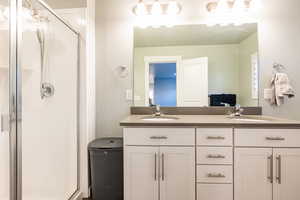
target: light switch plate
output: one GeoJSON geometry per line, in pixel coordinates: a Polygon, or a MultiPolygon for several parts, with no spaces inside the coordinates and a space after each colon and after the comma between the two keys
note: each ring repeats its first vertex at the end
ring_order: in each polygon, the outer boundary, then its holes
{"type": "Polygon", "coordinates": [[[127,89],[126,92],[126,100],[128,100],[128,101],[132,100],[132,95],[133,97],[132,90],[133,89],[127,89]]]}

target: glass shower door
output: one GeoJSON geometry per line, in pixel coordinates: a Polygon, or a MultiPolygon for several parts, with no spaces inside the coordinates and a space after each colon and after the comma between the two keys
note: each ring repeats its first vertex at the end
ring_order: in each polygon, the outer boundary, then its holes
{"type": "Polygon", "coordinates": [[[17,133],[22,135],[22,200],[66,200],[71,198],[79,188],[78,162],[79,164],[78,137],[78,88],[79,82],[78,78],[79,60],[78,54],[79,50],[79,35],[59,17],[55,13],[55,11],[42,2],[37,0],[23,0],[22,17],[21,68],[21,77],[22,75],[21,90],[22,97],[21,104],[22,109],[21,116],[21,129],[17,133]]]}
{"type": "Polygon", "coordinates": [[[9,21],[9,0],[5,1],[0,1],[0,114],[1,118],[0,129],[0,200],[9,200],[10,194],[10,140],[8,128],[4,121],[8,119],[9,113],[9,83],[10,79],[9,74],[10,66],[9,62],[10,58],[9,47],[9,36],[10,32],[9,21]]]}

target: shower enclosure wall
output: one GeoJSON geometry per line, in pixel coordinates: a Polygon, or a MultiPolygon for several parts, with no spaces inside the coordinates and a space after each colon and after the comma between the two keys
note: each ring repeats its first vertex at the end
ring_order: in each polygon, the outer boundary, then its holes
{"type": "Polygon", "coordinates": [[[0,132],[0,200],[63,200],[72,199],[78,191],[80,182],[79,176],[79,94],[80,34],[61,18],[46,4],[40,0],[0,0],[0,113],[1,117],[0,132]]]}

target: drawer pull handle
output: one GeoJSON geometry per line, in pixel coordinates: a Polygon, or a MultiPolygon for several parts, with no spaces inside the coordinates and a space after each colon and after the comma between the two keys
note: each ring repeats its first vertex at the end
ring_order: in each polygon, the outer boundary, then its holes
{"type": "Polygon", "coordinates": [[[266,137],[266,140],[279,141],[283,141],[286,139],[282,137],[266,137]]]}
{"type": "Polygon", "coordinates": [[[268,160],[270,164],[269,175],[268,174],[267,179],[271,182],[269,183],[273,183],[273,155],[269,155],[271,156],[268,156],[268,160]]]}
{"type": "Polygon", "coordinates": [[[277,169],[276,174],[276,179],[279,185],[280,183],[281,185],[281,155],[277,155],[279,156],[276,156],[277,169]]]}
{"type": "Polygon", "coordinates": [[[150,139],[168,139],[168,137],[164,136],[151,136],[150,139]]]}
{"type": "Polygon", "coordinates": [[[220,173],[209,173],[208,172],[207,177],[212,178],[225,178],[226,176],[224,174],[220,173]]]}
{"type": "Polygon", "coordinates": [[[154,160],[155,158],[154,165],[155,165],[154,168],[154,179],[156,182],[157,178],[157,154],[156,152],[154,156],[155,156],[154,160]]]}
{"type": "Polygon", "coordinates": [[[214,155],[213,154],[209,154],[208,156],[207,154],[207,158],[212,158],[221,159],[225,159],[225,156],[223,155],[218,154],[214,155]]]}
{"type": "Polygon", "coordinates": [[[223,140],[226,138],[222,136],[207,136],[207,139],[212,140],[223,140]]]}

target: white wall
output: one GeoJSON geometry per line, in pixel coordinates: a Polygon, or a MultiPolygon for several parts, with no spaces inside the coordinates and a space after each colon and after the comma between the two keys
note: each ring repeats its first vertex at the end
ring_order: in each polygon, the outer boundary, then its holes
{"type": "MultiPolygon", "coordinates": [[[[98,136],[121,136],[121,129],[118,122],[129,114],[129,109],[131,105],[131,101],[126,101],[125,94],[125,90],[132,88],[132,79],[131,72],[133,52],[133,30],[131,25],[125,19],[125,21],[112,18],[107,19],[107,14],[114,11],[110,8],[115,0],[106,4],[102,1],[97,1],[96,4],[96,105],[97,111],[96,115],[97,131],[96,130],[98,136]],[[122,78],[118,77],[117,68],[120,65],[125,65],[130,67],[130,71],[128,77],[122,78]]],[[[125,9],[129,9],[129,6],[122,8],[125,9]]]]}
{"type": "MultiPolygon", "coordinates": [[[[8,50],[9,42],[9,36],[8,31],[2,30],[0,32],[0,115],[7,115],[9,112],[8,104],[9,100],[9,94],[8,96],[9,88],[9,81],[8,77],[9,75],[8,71],[9,59],[9,48],[8,50]]],[[[0,190],[0,200],[8,200],[9,194],[9,173],[10,169],[9,162],[9,132],[5,131],[3,133],[1,130],[0,135],[0,190]]]]}
{"type": "Polygon", "coordinates": [[[258,52],[258,46],[257,33],[254,33],[244,40],[239,44],[239,64],[240,68],[238,77],[239,77],[239,89],[240,94],[239,103],[244,106],[257,106],[258,104],[258,100],[252,98],[252,70],[251,59],[251,55],[257,52],[258,52]]]}
{"type": "Polygon", "coordinates": [[[87,7],[87,0],[43,0],[52,8],[58,9],[67,8],[80,8],[85,7],[83,8],[87,7]]]}
{"type": "Polygon", "coordinates": [[[300,100],[300,77],[299,79],[300,71],[300,11],[299,13],[300,4],[300,0],[291,0],[287,1],[277,0],[263,0],[264,11],[262,14],[262,18],[259,24],[258,30],[260,62],[261,72],[261,80],[260,99],[264,114],[269,115],[300,120],[300,114],[299,110],[300,100]],[[275,61],[286,66],[286,71],[296,92],[296,97],[287,101],[286,104],[278,108],[271,107],[267,102],[263,100],[263,88],[269,86],[269,82],[272,74],[272,65],[275,61]]]}
{"type": "MultiPolygon", "coordinates": [[[[131,76],[124,79],[118,78],[113,72],[115,67],[123,64],[132,67],[133,51],[133,33],[134,17],[131,12],[133,6],[138,1],[126,0],[99,0],[96,4],[96,34],[97,40],[96,47],[97,59],[96,63],[97,71],[96,95],[97,113],[97,137],[111,135],[121,135],[121,129],[118,122],[124,117],[129,114],[129,108],[132,103],[125,101],[125,89],[132,87],[133,80],[131,76]]],[[[260,73],[262,81],[261,86],[265,87],[270,77],[273,62],[279,62],[287,66],[289,75],[296,90],[300,90],[300,80],[298,77],[299,72],[300,32],[300,11],[300,0],[291,0],[287,1],[279,0],[263,0],[262,18],[259,22],[258,31],[261,73],[260,73]]],[[[179,22],[184,24],[193,23],[201,23],[204,17],[204,4],[205,0],[180,0],[183,6],[183,10],[179,22]]],[[[261,104],[265,114],[275,115],[290,118],[300,119],[300,113],[296,109],[300,102],[299,98],[297,97],[279,109],[274,110],[261,100],[261,104]]]]}

